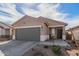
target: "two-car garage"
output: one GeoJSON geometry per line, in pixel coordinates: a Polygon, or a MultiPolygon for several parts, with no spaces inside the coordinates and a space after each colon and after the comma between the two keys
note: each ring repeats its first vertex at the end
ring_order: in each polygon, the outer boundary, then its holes
{"type": "Polygon", "coordinates": [[[36,27],[32,28],[17,28],[15,32],[15,39],[18,40],[33,41],[40,41],[40,27],[36,27]]]}

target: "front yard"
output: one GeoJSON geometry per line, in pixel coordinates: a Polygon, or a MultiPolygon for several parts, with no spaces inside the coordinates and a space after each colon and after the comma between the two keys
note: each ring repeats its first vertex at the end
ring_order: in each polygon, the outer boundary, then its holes
{"type": "MultiPolygon", "coordinates": [[[[0,43],[0,51],[6,56],[16,56],[20,55],[27,56],[60,56],[64,55],[64,53],[62,54],[63,50],[65,52],[63,49],[62,51],[63,46],[61,47],[60,48],[61,44],[60,46],[56,45],[46,45],[36,44],[39,42],[34,42],[30,41],[32,42],[27,41],[29,42],[15,40],[12,41],[12,40],[8,41],[7,41],[0,43]],[[33,47],[31,46],[34,45],[33,47]],[[28,50],[28,51],[27,52],[27,50],[28,50]]],[[[44,42],[43,41],[43,43],[44,43],[44,42]]],[[[49,41],[49,43],[50,43],[50,42],[49,41]]],[[[51,41],[51,43],[52,43],[52,42],[51,41]]],[[[0,55],[1,55],[1,54],[0,53],[0,55]]]]}
{"type": "Polygon", "coordinates": [[[34,47],[32,48],[34,49],[31,49],[22,56],[62,56],[62,52],[61,49],[63,49],[59,46],[54,46],[56,45],[52,46],[44,46],[38,45],[34,47]]]}
{"type": "Polygon", "coordinates": [[[59,46],[53,45],[55,46],[52,46],[50,47],[53,53],[57,56],[58,56],[62,55],[60,49],[61,51],[61,47],[59,46]]]}

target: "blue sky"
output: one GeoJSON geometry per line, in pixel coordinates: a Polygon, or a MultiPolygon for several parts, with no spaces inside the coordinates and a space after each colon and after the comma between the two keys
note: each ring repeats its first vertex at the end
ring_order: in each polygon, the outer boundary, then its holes
{"type": "Polygon", "coordinates": [[[65,13],[69,13],[69,17],[73,17],[79,15],[79,3],[64,3],[60,5],[59,10],[61,12],[65,13]]]}
{"type": "Polygon", "coordinates": [[[50,4],[49,2],[48,4],[42,3],[44,4],[36,3],[16,3],[12,4],[8,3],[10,4],[6,3],[0,3],[0,21],[10,24],[14,23],[15,22],[19,19],[25,15],[28,15],[34,17],[39,17],[40,16],[52,19],[65,22],[68,23],[68,27],[67,25],[68,28],[71,27],[77,26],[79,22],[79,4],[77,3],[59,3],[61,4],[57,3],[59,4],[54,3],[50,4]]]}

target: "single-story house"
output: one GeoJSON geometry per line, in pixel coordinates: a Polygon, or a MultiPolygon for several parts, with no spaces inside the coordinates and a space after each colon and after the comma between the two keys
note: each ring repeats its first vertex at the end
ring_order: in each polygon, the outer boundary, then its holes
{"type": "Polygon", "coordinates": [[[75,39],[75,40],[79,40],[79,26],[74,26],[76,27],[71,28],[66,31],[67,33],[67,39],[72,40],[74,39],[73,37],[74,34],[75,39]],[[73,33],[73,35],[71,34],[73,33]],[[71,33],[71,31],[72,31],[72,32],[71,33]]]}
{"type": "Polygon", "coordinates": [[[5,40],[9,39],[10,35],[10,26],[2,22],[0,22],[0,40],[5,40]]]}
{"type": "Polygon", "coordinates": [[[13,24],[12,25],[14,29],[12,31],[12,39],[20,40],[33,41],[42,41],[54,39],[61,39],[65,40],[66,39],[65,36],[65,27],[67,24],[63,22],[50,19],[46,18],[39,16],[41,17],[36,18],[29,16],[28,17],[27,15],[23,17],[19,20],[13,24]]]}

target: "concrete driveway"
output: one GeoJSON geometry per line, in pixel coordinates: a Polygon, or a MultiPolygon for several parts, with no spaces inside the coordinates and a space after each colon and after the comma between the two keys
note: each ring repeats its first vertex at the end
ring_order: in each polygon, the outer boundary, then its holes
{"type": "Polygon", "coordinates": [[[22,55],[27,51],[36,45],[37,43],[33,41],[23,41],[14,40],[10,41],[4,44],[0,44],[0,56],[21,56],[22,55]]]}

